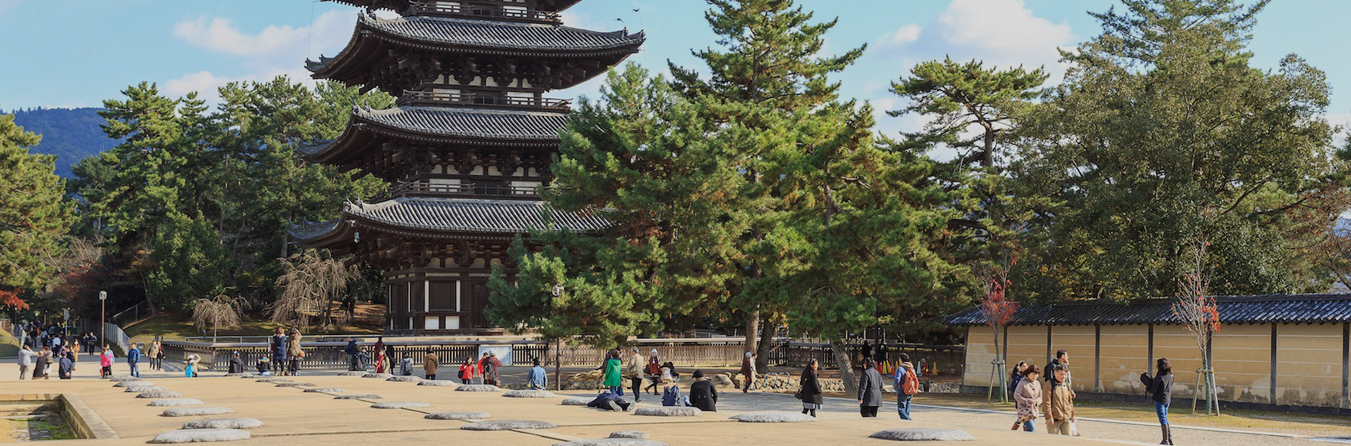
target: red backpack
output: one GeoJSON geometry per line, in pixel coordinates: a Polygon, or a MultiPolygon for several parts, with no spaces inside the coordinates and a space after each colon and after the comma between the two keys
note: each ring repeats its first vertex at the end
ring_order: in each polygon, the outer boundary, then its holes
{"type": "Polygon", "coordinates": [[[900,389],[905,395],[913,395],[919,393],[919,383],[916,374],[913,370],[906,369],[905,377],[900,389]]]}

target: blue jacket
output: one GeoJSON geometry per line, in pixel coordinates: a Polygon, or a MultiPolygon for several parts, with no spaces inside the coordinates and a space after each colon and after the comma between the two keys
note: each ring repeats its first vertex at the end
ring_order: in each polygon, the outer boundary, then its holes
{"type": "Polygon", "coordinates": [[[544,368],[540,366],[535,366],[529,370],[527,379],[530,389],[546,389],[548,382],[547,374],[544,368]]]}
{"type": "Polygon", "coordinates": [[[672,385],[663,390],[662,403],[663,406],[683,406],[680,390],[679,390],[678,386],[672,385]]]}
{"type": "Polygon", "coordinates": [[[127,363],[138,363],[141,356],[140,352],[137,348],[133,347],[127,352],[127,363]]]}

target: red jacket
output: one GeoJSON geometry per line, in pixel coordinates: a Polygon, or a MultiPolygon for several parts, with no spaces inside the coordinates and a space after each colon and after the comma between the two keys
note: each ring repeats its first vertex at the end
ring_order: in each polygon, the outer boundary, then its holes
{"type": "Polygon", "coordinates": [[[459,375],[460,379],[467,380],[473,380],[477,375],[477,370],[475,364],[462,364],[459,369],[459,375]]]}

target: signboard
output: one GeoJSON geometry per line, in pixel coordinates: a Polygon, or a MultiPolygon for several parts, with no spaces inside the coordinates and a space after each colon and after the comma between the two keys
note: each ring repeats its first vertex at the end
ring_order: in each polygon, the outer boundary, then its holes
{"type": "Polygon", "coordinates": [[[490,352],[495,353],[498,360],[502,362],[503,365],[509,366],[514,365],[512,361],[512,349],[510,345],[480,345],[478,348],[478,356],[476,360],[481,359],[483,355],[490,352]]]}

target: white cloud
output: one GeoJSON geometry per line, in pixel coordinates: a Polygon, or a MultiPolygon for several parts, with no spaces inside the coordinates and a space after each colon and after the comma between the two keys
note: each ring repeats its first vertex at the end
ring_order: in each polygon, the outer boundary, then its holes
{"type": "Polygon", "coordinates": [[[163,83],[162,92],[168,97],[181,97],[196,91],[199,99],[204,99],[210,106],[219,103],[220,99],[218,89],[228,83],[252,81],[263,82],[269,81],[278,76],[285,75],[289,77],[292,82],[300,82],[312,85],[314,81],[310,78],[308,73],[301,70],[283,70],[279,69],[240,76],[221,76],[208,71],[202,71],[187,74],[163,83]]]}
{"type": "Polygon", "coordinates": [[[940,59],[948,57],[958,61],[977,59],[986,62],[986,66],[1011,67],[1021,65],[1031,68],[1044,66],[1051,75],[1051,82],[1058,81],[1066,68],[1058,63],[1059,55],[1057,48],[1074,46],[1078,39],[1068,23],[1054,23],[1047,19],[1037,16],[1020,0],[952,0],[946,9],[932,22],[926,26],[907,24],[878,38],[876,55],[880,57],[908,59],[903,68],[908,71],[913,64],[909,61],[940,59]]]}
{"type": "Polygon", "coordinates": [[[193,45],[217,52],[250,59],[286,60],[293,65],[307,57],[313,57],[321,52],[336,53],[349,41],[357,15],[351,10],[333,10],[316,17],[310,26],[271,25],[255,33],[248,33],[234,26],[230,19],[221,17],[209,18],[205,16],[179,22],[174,26],[174,36],[193,45]]]}
{"type": "Polygon", "coordinates": [[[921,25],[913,24],[907,24],[896,30],[886,33],[878,43],[882,47],[888,46],[904,45],[917,41],[922,30],[921,25]]]}

